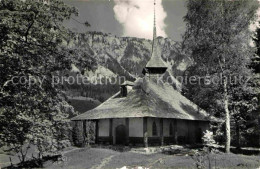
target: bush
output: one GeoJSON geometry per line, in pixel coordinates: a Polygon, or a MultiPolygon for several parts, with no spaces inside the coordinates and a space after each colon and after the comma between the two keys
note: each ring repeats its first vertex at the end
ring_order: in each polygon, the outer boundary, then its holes
{"type": "Polygon", "coordinates": [[[78,147],[84,147],[86,143],[85,140],[83,130],[83,121],[77,121],[75,122],[74,123],[73,127],[72,136],[73,144],[78,147]]]}

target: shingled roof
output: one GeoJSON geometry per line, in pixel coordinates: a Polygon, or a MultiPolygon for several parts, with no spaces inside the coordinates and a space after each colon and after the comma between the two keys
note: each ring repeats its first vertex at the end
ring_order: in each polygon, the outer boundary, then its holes
{"type": "Polygon", "coordinates": [[[121,97],[119,92],[97,107],[87,112],[72,118],[72,120],[91,120],[98,119],[121,118],[148,117],[166,118],[183,119],[187,120],[216,121],[216,118],[210,117],[207,113],[189,100],[183,96],[168,83],[157,82],[154,80],[143,77],[145,78],[140,78],[135,81],[133,88],[128,94],[127,97],[121,97]]]}
{"type": "MultiPolygon", "coordinates": [[[[157,44],[157,42],[155,42],[155,44],[153,48],[154,48],[152,52],[151,57],[147,64],[146,63],[146,68],[167,68],[166,64],[165,63],[162,59],[161,56],[161,52],[158,50],[160,50],[157,44]]],[[[158,39],[154,40],[157,41],[157,40],[158,39]]]]}
{"type": "Polygon", "coordinates": [[[130,81],[125,81],[125,82],[120,85],[122,86],[126,86],[126,85],[130,86],[134,86],[134,83],[130,81]]]}
{"type": "Polygon", "coordinates": [[[147,64],[145,68],[167,68],[166,64],[165,63],[162,59],[161,57],[161,53],[160,49],[158,45],[158,42],[156,30],[156,25],[155,8],[155,1],[154,4],[154,17],[153,34],[153,41],[152,46],[151,57],[147,64]]]}

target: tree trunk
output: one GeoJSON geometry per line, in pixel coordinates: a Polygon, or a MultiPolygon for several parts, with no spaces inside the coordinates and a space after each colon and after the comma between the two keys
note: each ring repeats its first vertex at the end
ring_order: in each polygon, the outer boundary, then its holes
{"type": "Polygon", "coordinates": [[[146,149],[148,146],[148,140],[147,125],[147,117],[144,117],[143,120],[143,132],[144,146],[146,149]]]}
{"type": "Polygon", "coordinates": [[[212,169],[211,163],[210,150],[208,153],[208,159],[209,169],[212,169]]]}
{"type": "Polygon", "coordinates": [[[230,153],[230,144],[231,140],[230,127],[230,115],[228,107],[228,102],[229,104],[228,100],[227,87],[227,82],[225,78],[224,81],[224,104],[225,116],[225,120],[226,124],[225,122],[226,138],[225,149],[226,153],[230,153]]]}

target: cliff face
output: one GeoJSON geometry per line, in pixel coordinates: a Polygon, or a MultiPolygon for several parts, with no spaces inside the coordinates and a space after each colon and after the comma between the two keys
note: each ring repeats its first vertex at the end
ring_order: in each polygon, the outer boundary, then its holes
{"type": "MultiPolygon", "coordinates": [[[[79,34],[75,39],[70,41],[68,45],[71,47],[75,47],[83,49],[89,55],[96,60],[97,64],[97,69],[94,71],[85,71],[85,76],[95,76],[99,75],[106,76],[125,76],[129,80],[133,80],[137,77],[141,75],[142,70],[145,66],[149,59],[152,45],[152,41],[150,40],[130,37],[116,37],[109,34],[105,34],[98,32],[91,32],[83,34],[79,34]]],[[[181,44],[170,39],[166,38],[158,37],[159,43],[161,50],[163,60],[167,63],[169,72],[175,76],[183,75],[181,74],[186,70],[187,66],[191,64],[191,60],[181,52],[181,44]]]]}
{"type": "MultiPolygon", "coordinates": [[[[142,70],[150,58],[150,54],[152,46],[152,41],[150,40],[130,37],[116,37],[111,35],[98,32],[91,32],[83,34],[78,34],[75,39],[71,39],[67,45],[71,48],[79,49],[76,57],[89,57],[97,63],[94,69],[88,70],[83,67],[77,67],[73,66],[72,72],[84,72],[84,76],[96,82],[102,80],[107,79],[115,82],[115,79],[119,79],[116,84],[98,83],[99,84],[92,83],[85,85],[73,85],[67,86],[67,94],[73,96],[82,96],[96,99],[102,102],[120,90],[119,84],[126,80],[135,81],[136,78],[142,76],[142,70]]],[[[161,56],[168,66],[168,69],[164,76],[168,79],[169,76],[182,76],[187,67],[192,63],[190,58],[183,54],[181,50],[181,44],[168,38],[158,37],[159,44],[161,51],[161,56]]],[[[179,88],[179,84],[177,80],[173,78],[174,86],[175,88],[179,88]]]]}

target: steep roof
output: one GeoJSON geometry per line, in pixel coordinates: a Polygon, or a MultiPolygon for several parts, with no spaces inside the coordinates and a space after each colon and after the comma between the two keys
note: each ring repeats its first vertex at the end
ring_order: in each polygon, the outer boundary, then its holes
{"type": "Polygon", "coordinates": [[[154,17],[153,34],[153,39],[152,48],[151,57],[147,64],[146,63],[146,68],[167,68],[166,64],[164,62],[161,57],[161,54],[160,49],[158,45],[158,42],[156,30],[156,19],[155,15],[156,17],[155,7],[156,3],[154,1],[154,17]]]}
{"type": "Polygon", "coordinates": [[[130,86],[134,86],[134,83],[130,81],[125,81],[125,82],[120,85],[123,86],[128,86],[126,85],[130,86]]]}
{"type": "Polygon", "coordinates": [[[119,118],[149,117],[170,118],[192,120],[203,120],[201,121],[217,120],[213,117],[210,117],[204,110],[200,109],[193,103],[189,100],[183,96],[168,83],[157,82],[151,79],[144,77],[136,80],[132,90],[128,93],[127,97],[121,97],[119,92],[97,107],[87,112],[72,118],[72,120],[92,120],[96,119],[119,118]]]}
{"type": "Polygon", "coordinates": [[[147,64],[146,63],[146,68],[167,68],[166,64],[165,63],[162,59],[161,57],[161,53],[158,45],[157,44],[158,39],[154,39],[152,52],[151,57],[147,64]]]}

